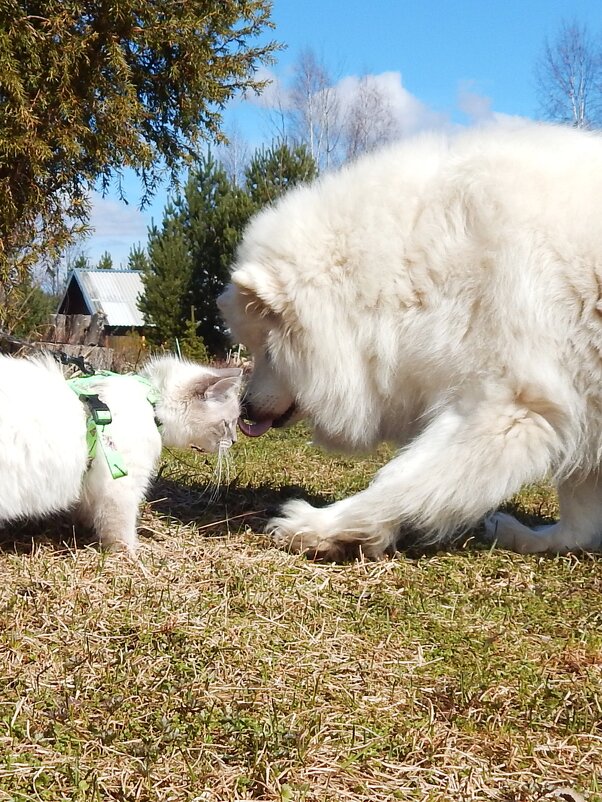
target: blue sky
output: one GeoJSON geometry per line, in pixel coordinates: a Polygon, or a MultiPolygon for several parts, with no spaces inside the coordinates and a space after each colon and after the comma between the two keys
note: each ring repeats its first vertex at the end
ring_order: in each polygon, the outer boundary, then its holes
{"type": "MultiPolygon", "coordinates": [[[[269,35],[287,46],[266,75],[274,80],[270,93],[289,82],[295,62],[304,48],[311,48],[330,71],[334,81],[341,82],[354,76],[373,75],[391,94],[392,102],[400,104],[399,115],[411,115],[410,130],[448,123],[468,125],[476,120],[498,115],[536,117],[538,112],[533,69],[547,38],[553,40],[562,21],[576,19],[586,25],[592,34],[602,33],[602,2],[595,0],[389,0],[274,0],[272,18],[277,28],[269,35]]],[[[147,229],[152,219],[160,223],[167,196],[165,191],[159,192],[148,209],[139,211],[140,189],[130,175],[125,181],[129,204],[123,204],[113,195],[94,198],[92,218],[94,233],[81,248],[95,262],[104,251],[110,251],[115,267],[125,263],[132,244],[145,243],[147,229]]],[[[269,141],[271,129],[267,113],[260,103],[236,100],[224,114],[226,130],[235,130],[253,147],[269,141]]]]}

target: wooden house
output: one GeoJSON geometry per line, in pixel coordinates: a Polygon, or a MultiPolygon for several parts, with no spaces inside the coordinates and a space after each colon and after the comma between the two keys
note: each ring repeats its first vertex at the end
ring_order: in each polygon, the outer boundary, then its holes
{"type": "Polygon", "coordinates": [[[134,331],[143,333],[145,325],[143,316],[138,306],[138,300],[143,293],[144,289],[140,272],[132,270],[96,269],[74,269],[69,274],[66,289],[58,309],[58,315],[98,315],[104,317],[104,334],[110,336],[121,335],[134,331]]]}

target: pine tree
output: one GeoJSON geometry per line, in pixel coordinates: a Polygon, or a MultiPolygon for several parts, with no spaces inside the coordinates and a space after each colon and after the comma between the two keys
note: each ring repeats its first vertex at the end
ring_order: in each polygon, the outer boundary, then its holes
{"type": "Polygon", "coordinates": [[[290,146],[284,142],[280,142],[256,152],[245,171],[245,187],[256,208],[260,208],[265,205],[273,202],[288,189],[298,184],[311,180],[317,176],[318,171],[317,164],[304,144],[290,146]]]}
{"type": "Polygon", "coordinates": [[[228,269],[243,228],[253,210],[253,205],[246,193],[231,182],[222,166],[210,154],[200,159],[195,169],[191,171],[183,191],[166,209],[161,230],[155,229],[150,231],[148,249],[148,266],[143,269],[144,295],[140,307],[148,321],[155,324],[150,336],[161,341],[183,338],[191,306],[195,307],[198,324],[195,330],[213,355],[224,352],[227,343],[216,301],[227,280],[228,269]]]}
{"type": "Polygon", "coordinates": [[[21,305],[18,324],[14,327],[14,335],[28,339],[35,339],[48,326],[52,314],[56,312],[59,300],[57,297],[45,291],[30,280],[29,276],[19,287],[19,296],[21,305]]]}
{"type": "Polygon", "coordinates": [[[193,335],[201,337],[211,355],[220,355],[226,350],[228,342],[216,301],[227,281],[234,255],[244,229],[252,214],[264,205],[274,200],[287,189],[316,175],[316,165],[304,146],[290,148],[283,143],[257,153],[245,172],[245,188],[238,187],[228,176],[224,167],[209,154],[201,159],[190,173],[182,194],[178,195],[166,209],[162,229],[152,229],[149,236],[148,265],[142,269],[146,294],[139,304],[147,320],[155,325],[150,337],[162,342],[193,335]],[[189,324],[191,305],[195,310],[197,323],[192,331],[189,324]]]}
{"type": "Polygon", "coordinates": [[[198,323],[195,318],[195,309],[192,305],[190,312],[190,316],[186,323],[181,340],[179,341],[181,354],[185,357],[200,363],[206,363],[210,361],[210,356],[203,339],[198,333],[198,323]]]}
{"type": "Polygon", "coordinates": [[[244,228],[254,210],[253,204],[245,191],[232,183],[222,165],[216,162],[209,153],[191,174],[185,190],[185,200],[187,211],[187,230],[193,261],[191,295],[199,323],[198,331],[212,354],[220,354],[227,348],[227,339],[216,301],[228,280],[229,269],[244,228]]]}
{"type": "Polygon", "coordinates": [[[109,252],[105,251],[100,258],[96,266],[96,269],[103,270],[109,270],[113,268],[113,263],[112,258],[109,252]]]}
{"type": "Polygon", "coordinates": [[[138,305],[149,327],[149,339],[158,344],[171,344],[175,338],[182,336],[187,315],[191,305],[190,286],[192,263],[190,248],[182,213],[171,202],[165,209],[161,230],[154,226],[149,230],[147,250],[148,256],[147,262],[142,268],[142,278],[144,286],[144,294],[139,298],[138,305]]]}
{"type": "Polygon", "coordinates": [[[70,269],[90,269],[91,265],[88,257],[83,254],[79,254],[73,261],[70,266],[70,269]]]}
{"type": "Polygon", "coordinates": [[[146,253],[140,244],[132,246],[128,256],[127,268],[130,270],[135,270],[142,271],[148,266],[148,259],[146,253]]]}

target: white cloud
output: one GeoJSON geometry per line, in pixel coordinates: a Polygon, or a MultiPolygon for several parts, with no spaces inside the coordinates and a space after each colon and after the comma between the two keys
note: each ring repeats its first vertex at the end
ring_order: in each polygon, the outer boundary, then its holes
{"type": "Polygon", "coordinates": [[[82,244],[92,263],[96,263],[102,254],[106,251],[110,253],[113,259],[114,266],[125,266],[129,252],[135,244],[146,241],[148,227],[150,222],[142,211],[131,205],[127,205],[121,201],[102,196],[94,192],[91,198],[92,205],[89,223],[91,231],[90,235],[82,244]]]}
{"type": "Polygon", "coordinates": [[[261,81],[267,81],[267,84],[260,94],[251,90],[243,94],[243,99],[252,105],[264,109],[280,109],[284,110],[288,108],[290,104],[289,92],[279,77],[272,71],[264,67],[260,67],[254,75],[254,80],[261,81]]]}
{"type": "Polygon", "coordinates": [[[494,112],[492,116],[495,123],[508,128],[521,127],[528,123],[533,123],[533,119],[517,115],[511,115],[498,112],[494,112]]]}
{"type": "Polygon", "coordinates": [[[406,136],[423,130],[446,127],[450,124],[447,115],[437,112],[426,105],[404,87],[401,72],[391,71],[377,74],[370,74],[362,77],[354,76],[348,76],[342,79],[336,86],[339,101],[343,110],[351,105],[358,93],[362,81],[366,82],[369,88],[374,88],[388,107],[399,128],[400,136],[406,136]]]}
{"type": "MultiPolygon", "coordinates": [[[[333,87],[339,102],[341,113],[352,104],[360,89],[362,82],[367,82],[369,88],[374,88],[388,105],[400,129],[400,135],[407,135],[422,130],[449,126],[448,116],[431,108],[421,101],[404,87],[401,72],[389,71],[378,74],[369,74],[362,76],[347,76],[338,81],[333,87]]],[[[262,67],[256,74],[256,79],[270,81],[260,95],[250,92],[243,97],[250,104],[265,110],[286,111],[291,107],[290,91],[285,82],[274,72],[262,67]]]]}
{"type": "Polygon", "coordinates": [[[493,110],[491,98],[477,91],[477,83],[473,81],[461,81],[458,87],[457,96],[457,107],[466,115],[471,125],[484,125],[493,124],[505,127],[513,127],[522,126],[531,121],[527,118],[516,115],[510,115],[493,110]]]}
{"type": "MultiPolygon", "coordinates": [[[[420,100],[404,87],[401,72],[389,71],[377,74],[348,75],[323,91],[328,91],[331,96],[316,104],[318,117],[326,109],[331,109],[331,124],[343,126],[348,112],[359,102],[358,108],[362,108],[362,92],[365,100],[367,92],[377,104],[373,109],[382,111],[380,123],[387,132],[385,139],[395,139],[426,130],[450,128],[451,122],[448,115],[435,110],[420,100]]],[[[250,106],[260,109],[272,126],[267,136],[282,135],[287,129],[287,116],[293,109],[290,84],[294,77],[294,70],[289,69],[284,78],[265,68],[257,72],[257,78],[270,81],[262,95],[247,94],[245,98],[250,106]]],[[[376,142],[381,141],[376,130],[380,124],[374,120],[376,142]]]]}
{"type": "Polygon", "coordinates": [[[458,107],[468,118],[471,123],[476,124],[492,121],[494,117],[491,100],[489,97],[479,93],[476,89],[476,82],[472,81],[462,81],[459,85],[457,95],[457,101],[458,107]]]}
{"type": "Polygon", "coordinates": [[[97,236],[102,237],[110,237],[118,239],[145,236],[147,224],[144,214],[138,209],[121,201],[102,196],[94,192],[92,199],[92,206],[90,220],[90,224],[94,229],[97,236]]]}

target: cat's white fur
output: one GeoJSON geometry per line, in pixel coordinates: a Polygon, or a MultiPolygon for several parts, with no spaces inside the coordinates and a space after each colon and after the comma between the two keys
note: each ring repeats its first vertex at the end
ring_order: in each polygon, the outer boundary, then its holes
{"type": "Polygon", "coordinates": [[[137,545],[136,525],[139,505],[146,492],[161,452],[162,443],[176,447],[194,446],[206,452],[235,441],[240,379],[239,371],[223,371],[165,356],[149,361],[142,372],[159,394],[155,410],[147,400],[148,388],[133,376],[99,377],[96,385],[100,399],[109,406],[113,419],[108,431],[128,471],[128,476],[113,479],[100,448],[89,466],[86,432],[87,409],[65,380],[61,370],[52,358],[26,359],[0,356],[0,524],[65,511],[72,510],[78,520],[92,527],[104,547],[121,546],[133,551],[137,545]],[[154,415],[162,425],[158,430],[154,415]]]}

